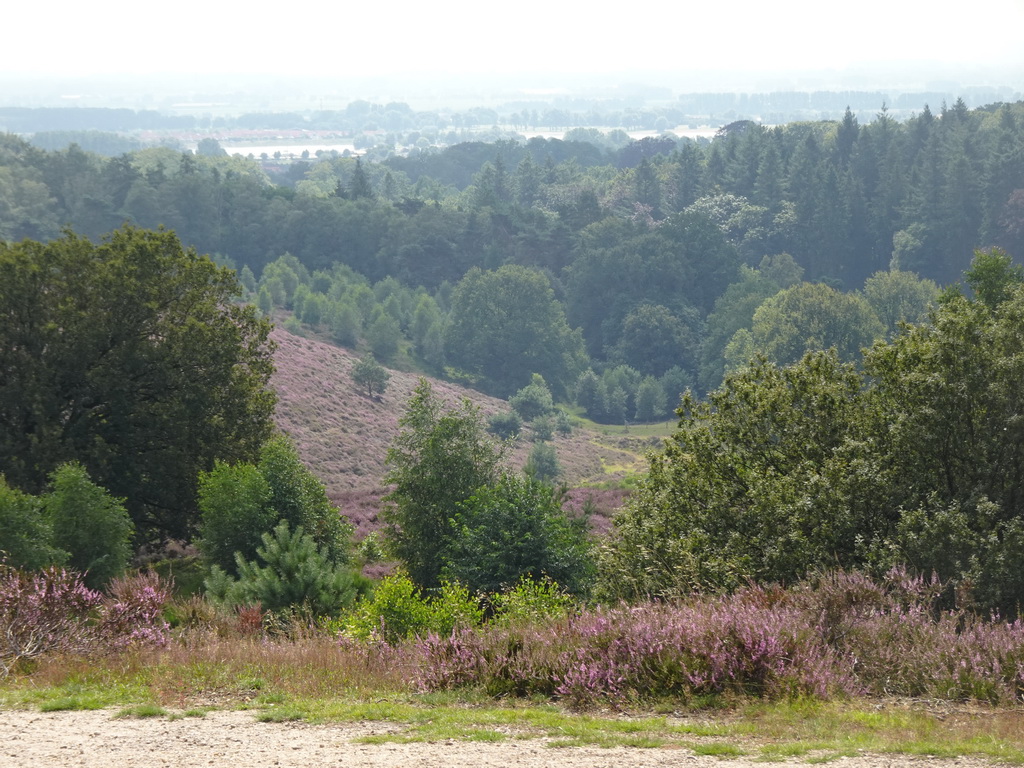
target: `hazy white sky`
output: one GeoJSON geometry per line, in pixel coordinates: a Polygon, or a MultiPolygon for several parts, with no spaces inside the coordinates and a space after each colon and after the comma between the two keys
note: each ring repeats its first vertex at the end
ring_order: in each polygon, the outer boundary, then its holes
{"type": "Polygon", "coordinates": [[[706,0],[700,3],[678,0],[590,3],[525,0],[507,3],[482,3],[478,0],[365,2],[229,3],[201,0],[147,3],[136,0],[57,0],[42,8],[26,2],[9,3],[3,12],[4,40],[0,50],[0,74],[50,73],[70,76],[102,73],[205,72],[360,74],[407,72],[610,72],[709,69],[751,71],[779,69],[841,69],[862,63],[940,61],[971,67],[990,65],[1012,67],[1024,64],[1024,0],[980,0],[956,3],[945,0],[858,0],[826,3],[821,0],[706,0]]]}

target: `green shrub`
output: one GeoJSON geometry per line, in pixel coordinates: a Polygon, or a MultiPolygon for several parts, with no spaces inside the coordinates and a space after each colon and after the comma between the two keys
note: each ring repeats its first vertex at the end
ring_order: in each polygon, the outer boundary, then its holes
{"type": "Polygon", "coordinates": [[[271,529],[277,519],[277,514],[270,505],[271,487],[259,469],[251,464],[229,465],[218,461],[212,471],[201,473],[199,480],[199,505],[201,516],[197,544],[206,562],[237,576],[235,554],[240,554],[244,560],[254,559],[262,534],[271,529]]]}
{"type": "Polygon", "coordinates": [[[428,629],[442,636],[450,635],[456,628],[475,627],[483,621],[484,611],[478,599],[472,595],[467,587],[456,581],[444,580],[436,596],[429,603],[430,612],[428,629]]]}
{"type": "Polygon", "coordinates": [[[525,577],[542,578],[545,574],[573,592],[585,591],[593,570],[586,518],[570,519],[562,509],[558,491],[536,480],[506,473],[495,485],[481,488],[468,500],[458,505],[456,520],[458,532],[447,557],[446,574],[478,592],[495,592],[520,582],[525,577]]]}
{"type": "Polygon", "coordinates": [[[103,488],[93,483],[82,465],[71,463],[58,467],[50,476],[51,490],[41,500],[51,527],[53,546],[71,553],[66,564],[83,573],[85,584],[91,588],[101,587],[124,572],[132,553],[131,544],[134,526],[121,500],[114,498],[103,488]]]}
{"type": "Polygon", "coordinates": [[[534,420],[531,425],[532,431],[532,440],[537,443],[549,441],[552,439],[554,431],[554,423],[550,416],[545,415],[534,420]]]}
{"type": "Polygon", "coordinates": [[[562,435],[570,435],[573,430],[573,425],[572,418],[569,413],[562,409],[558,409],[555,414],[554,419],[554,426],[556,431],[562,435]]]}
{"type": "Polygon", "coordinates": [[[405,573],[399,573],[384,578],[375,588],[371,599],[362,601],[352,615],[348,627],[349,633],[361,639],[377,636],[390,643],[395,643],[415,634],[426,631],[429,625],[429,607],[421,595],[419,589],[405,573]]]}
{"type": "Polygon", "coordinates": [[[200,474],[199,495],[201,518],[198,545],[207,562],[233,575],[237,575],[236,554],[240,554],[243,560],[253,560],[264,534],[283,520],[293,529],[302,527],[332,563],[346,563],[349,558],[351,527],[329,500],[323,484],[303,465],[296,449],[285,436],[276,436],[262,446],[258,465],[246,464],[229,465],[218,462],[212,472],[200,474]]]}
{"type": "Polygon", "coordinates": [[[518,435],[522,428],[523,422],[519,414],[514,411],[496,413],[489,417],[487,427],[489,432],[504,440],[512,438],[518,435]]]}
{"type": "Polygon", "coordinates": [[[575,607],[575,599],[552,579],[546,577],[538,579],[524,577],[513,588],[492,595],[490,601],[494,611],[492,623],[502,625],[525,623],[564,616],[575,607]]]}
{"type": "Polygon", "coordinates": [[[432,599],[426,596],[405,573],[398,573],[384,578],[374,591],[371,599],[363,601],[352,614],[347,625],[347,631],[354,636],[363,639],[375,636],[393,645],[410,637],[422,637],[432,632],[442,636],[450,635],[455,628],[478,626],[483,619],[483,610],[478,601],[465,586],[453,581],[444,581],[432,599]]]}
{"type": "Polygon", "coordinates": [[[38,570],[50,565],[63,565],[70,554],[52,545],[52,525],[43,513],[40,499],[10,487],[0,474],[0,557],[7,565],[28,570],[38,570]]]}
{"type": "Polygon", "coordinates": [[[553,482],[561,473],[561,468],[557,456],[557,452],[554,446],[545,442],[537,442],[530,451],[524,470],[527,475],[541,482],[553,482]]]}
{"type": "Polygon", "coordinates": [[[312,538],[299,527],[293,533],[286,522],[281,522],[273,531],[262,536],[263,546],[257,549],[257,555],[265,565],[236,556],[237,580],[215,565],[205,583],[208,596],[216,602],[226,605],[250,605],[258,603],[266,610],[277,611],[302,608],[317,616],[335,616],[351,605],[365,588],[366,582],[350,569],[331,561],[326,551],[318,548],[312,538]]]}
{"type": "Polygon", "coordinates": [[[365,536],[358,546],[358,554],[363,563],[377,563],[384,559],[384,551],[380,536],[377,531],[372,531],[365,536]]]}
{"type": "Polygon", "coordinates": [[[538,374],[533,374],[530,384],[522,388],[509,398],[509,403],[512,408],[523,420],[528,422],[550,413],[554,408],[552,395],[543,377],[538,374]]]}
{"type": "Polygon", "coordinates": [[[262,448],[258,467],[271,489],[270,503],[278,519],[288,522],[293,529],[301,526],[318,547],[324,548],[329,561],[340,563],[348,562],[352,528],[330,501],[324,486],[303,464],[293,444],[285,436],[277,436],[267,441],[262,448]]]}

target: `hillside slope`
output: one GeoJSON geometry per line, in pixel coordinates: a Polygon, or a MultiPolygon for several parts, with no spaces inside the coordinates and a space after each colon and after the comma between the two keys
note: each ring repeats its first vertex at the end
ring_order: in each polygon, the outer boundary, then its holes
{"type": "MultiPolygon", "coordinates": [[[[277,370],[271,381],[279,397],[275,419],[279,427],[293,439],[304,462],[325,484],[332,499],[356,523],[358,536],[376,526],[376,513],[383,490],[386,451],[399,433],[398,421],[421,376],[393,370],[386,393],[377,401],[357,389],[351,378],[351,367],[358,357],[346,350],[312,339],[295,336],[277,327],[271,336],[278,345],[275,355],[277,370]]],[[[571,488],[606,482],[643,469],[643,452],[654,445],[647,439],[605,435],[577,427],[570,436],[556,435],[553,441],[566,482],[571,488]]],[[[436,394],[453,404],[467,397],[486,415],[508,409],[507,403],[460,386],[429,378],[436,394]]],[[[532,443],[521,436],[509,457],[509,465],[517,470],[524,465],[532,443]]],[[[595,500],[602,518],[621,500],[622,493],[596,494],[595,500]]],[[[595,520],[595,527],[604,527],[606,520],[595,520]]]]}

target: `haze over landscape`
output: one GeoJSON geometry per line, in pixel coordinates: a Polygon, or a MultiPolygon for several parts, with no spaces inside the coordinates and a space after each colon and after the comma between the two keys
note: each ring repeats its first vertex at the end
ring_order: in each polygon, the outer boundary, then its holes
{"type": "Polygon", "coordinates": [[[956,86],[1011,86],[1024,80],[1024,58],[1018,34],[1024,26],[1024,4],[1016,0],[992,0],[966,8],[961,3],[895,3],[873,0],[842,9],[803,0],[767,4],[746,0],[725,5],[654,2],[635,7],[582,8],[530,1],[487,9],[464,0],[440,5],[400,2],[381,10],[320,2],[264,10],[186,0],[172,7],[146,8],[119,0],[86,5],[61,3],[58,16],[43,29],[33,6],[18,3],[5,10],[7,28],[13,30],[0,53],[0,105],[37,106],[68,104],[151,106],[161,93],[197,94],[259,89],[269,100],[267,106],[293,108],[305,98],[310,107],[337,108],[352,98],[404,101],[416,108],[438,107],[457,99],[480,103],[514,92],[542,95],[615,88],[632,83],[689,91],[837,90],[879,88],[931,91],[956,86]]]}
{"type": "MultiPolygon", "coordinates": [[[[427,764],[410,741],[464,753],[460,740],[600,747],[618,765],[712,758],[864,762],[878,753],[1024,763],[1024,94],[1024,0],[823,4],[807,0],[618,4],[411,4],[79,3],[5,8],[0,65],[0,724],[19,731],[2,754],[51,766],[101,753],[75,735],[74,749],[10,718],[7,708],[74,709],[127,706],[115,719],[194,717],[236,706],[265,722],[366,720],[375,746],[409,746],[393,764],[427,764]]],[[[324,765],[323,741],[339,741],[353,764],[379,761],[334,731],[298,729],[307,752],[227,728],[254,767],[271,754],[324,765]]],[[[182,748],[82,721],[93,739],[181,762],[182,748]]],[[[595,765],[587,752],[531,748],[538,764],[595,765]]],[[[206,757],[220,748],[189,729],[206,757]]]]}

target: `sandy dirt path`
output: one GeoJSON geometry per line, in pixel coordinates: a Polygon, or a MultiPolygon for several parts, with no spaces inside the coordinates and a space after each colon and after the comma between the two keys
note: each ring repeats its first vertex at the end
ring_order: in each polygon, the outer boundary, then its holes
{"type": "MultiPolygon", "coordinates": [[[[656,768],[662,766],[685,766],[692,768],[753,768],[755,761],[698,756],[683,748],[648,749],[575,747],[551,749],[543,739],[512,740],[498,743],[450,742],[398,744],[363,744],[352,741],[358,737],[389,731],[393,726],[377,723],[314,725],[299,723],[257,723],[249,711],[217,711],[200,718],[116,719],[114,710],[45,713],[34,711],[0,711],[0,767],[5,768],[200,768],[357,768],[656,768]]],[[[833,762],[846,768],[929,766],[933,768],[982,768],[987,762],[970,759],[948,760],[866,755],[833,762]]],[[[788,761],[782,765],[807,765],[806,761],[788,761]]]]}

